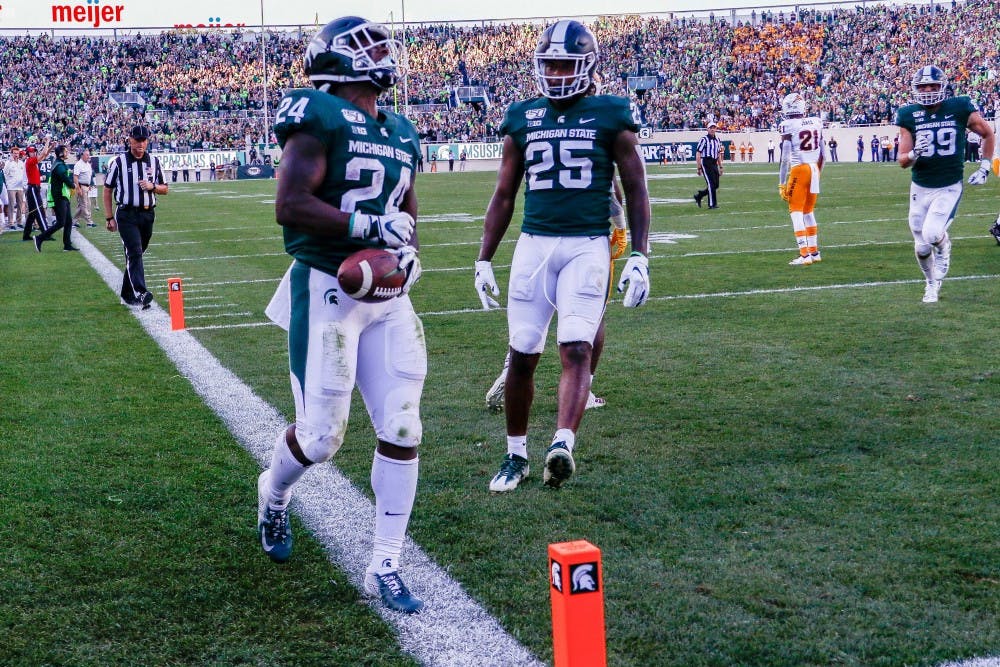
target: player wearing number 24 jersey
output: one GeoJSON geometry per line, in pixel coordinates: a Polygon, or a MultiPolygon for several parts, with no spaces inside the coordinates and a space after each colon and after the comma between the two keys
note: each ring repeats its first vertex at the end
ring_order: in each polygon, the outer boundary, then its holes
{"type": "MultiPolygon", "coordinates": [[[[275,134],[281,146],[296,133],[307,134],[320,140],[326,148],[327,171],[315,194],[321,200],[347,213],[383,214],[398,208],[412,181],[420,151],[418,134],[408,120],[389,111],[381,111],[378,117],[369,116],[343,98],[316,89],[297,89],[288,92],[281,101],[275,115],[275,134]]],[[[378,238],[317,235],[285,224],[283,231],[286,251],[298,260],[334,275],[344,257],[356,251],[379,243],[378,238]]]]}
{"type": "MultiPolygon", "coordinates": [[[[935,66],[923,66],[915,74],[910,84],[915,103],[899,108],[895,124],[900,127],[899,163],[902,168],[912,168],[908,224],[914,240],[916,260],[926,280],[923,303],[937,302],[943,280],[949,270],[951,246],[948,229],[956,214],[962,191],[966,130],[972,130],[983,138],[984,155],[991,156],[994,148],[994,132],[971,99],[965,96],[952,96],[944,71],[935,66]]],[[[986,183],[991,165],[987,158],[967,181],[974,186],[986,183]]]]}
{"type": "Polygon", "coordinates": [[[649,206],[644,164],[636,133],[638,125],[625,98],[588,94],[594,91],[599,49],[593,33],[577,21],[558,21],[543,32],[534,54],[535,80],[541,97],[510,105],[500,130],[505,139],[496,187],[486,213],[483,238],[476,266],[475,287],[484,309],[496,308],[499,291],[491,261],[512,219],[517,194],[523,179],[525,188],[524,216],[510,271],[507,314],[511,357],[504,390],[508,453],[488,487],[495,492],[512,491],[528,474],[527,431],[534,384],[533,378],[553,314],[558,312],[557,339],[562,363],[555,434],[545,456],[543,482],[557,488],[576,471],[572,453],[589,392],[591,358],[595,336],[602,319],[609,287],[609,208],[614,167],[618,168],[625,197],[632,250],[619,283],[627,308],[643,305],[649,292],[647,248],[649,206]]]}
{"type": "Polygon", "coordinates": [[[328,23],[311,41],[305,53],[304,71],[316,89],[289,91],[276,110],[275,133],[283,149],[276,198],[276,217],[283,230],[285,249],[294,259],[267,309],[267,315],[288,331],[289,366],[296,422],[278,435],[270,466],[258,479],[258,530],[262,548],[271,560],[284,563],[290,557],[292,542],[287,508],[295,485],[308,468],[331,458],[344,442],[354,387],[358,388],[371,419],[377,442],[370,475],[376,510],[371,556],[363,576],[364,590],[397,612],[416,613],[424,603],[412,595],[399,574],[401,550],[417,487],[418,449],[422,436],[420,403],[427,362],[422,325],[407,294],[420,275],[415,226],[417,203],[413,182],[419,149],[416,132],[405,118],[377,109],[377,98],[398,81],[401,47],[386,28],[357,17],[345,17],[328,23]],[[401,296],[377,303],[362,303],[344,293],[337,280],[337,270],[346,255],[370,246],[394,250],[407,277],[401,296]]]}

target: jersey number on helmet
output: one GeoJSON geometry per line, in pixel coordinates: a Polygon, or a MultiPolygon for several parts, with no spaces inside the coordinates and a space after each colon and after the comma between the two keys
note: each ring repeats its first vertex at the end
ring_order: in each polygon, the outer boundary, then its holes
{"type": "Polygon", "coordinates": [[[279,124],[287,121],[286,115],[295,119],[295,123],[301,123],[305,115],[305,109],[311,99],[304,97],[294,101],[293,106],[293,98],[285,97],[281,101],[275,115],[275,123],[279,124]]]}
{"type": "Polygon", "coordinates": [[[930,147],[930,152],[925,155],[930,156],[950,156],[955,154],[957,141],[957,132],[955,128],[947,127],[943,127],[935,130],[921,130],[917,131],[915,139],[919,140],[920,136],[930,135],[931,142],[930,147]]]}
{"type": "MultiPolygon", "coordinates": [[[[558,142],[558,157],[559,161],[558,178],[559,185],[566,189],[587,189],[592,181],[592,161],[586,157],[574,157],[571,151],[592,151],[595,143],[590,140],[566,140],[558,142]]],[[[555,167],[556,147],[549,142],[532,142],[525,149],[525,159],[530,162],[538,155],[540,160],[527,168],[529,190],[553,189],[554,184],[553,180],[542,177],[555,167]]]]}

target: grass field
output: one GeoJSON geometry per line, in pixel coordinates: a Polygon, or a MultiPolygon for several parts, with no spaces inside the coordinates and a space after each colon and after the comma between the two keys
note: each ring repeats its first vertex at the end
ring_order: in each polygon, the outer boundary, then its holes
{"type": "MultiPolygon", "coordinates": [[[[642,309],[625,311],[617,297],[608,309],[608,342],[594,388],[609,406],[588,412],[577,439],[577,475],[559,492],[541,488],[539,463],[554,426],[557,360],[552,339],[540,365],[528,448],[537,474],[513,494],[491,495],[486,486],[505,451],[503,418],[485,411],[483,396],[503,362],[506,316],[479,311],[471,272],[494,173],[430,173],[418,179],[423,278],[411,296],[426,328],[430,369],[424,396],[420,486],[409,533],[416,542],[541,661],[552,662],[545,548],[552,542],[585,538],[603,549],[609,666],[927,665],[1000,653],[1000,445],[999,249],[987,232],[1000,203],[997,179],[980,188],[967,187],[955,225],[951,272],[937,304],[921,304],[923,285],[906,225],[908,173],[892,165],[829,164],[817,213],[824,262],[810,267],[787,267],[795,252],[790,222],[776,193],[776,165],[729,165],[716,212],[694,206],[694,166],[650,168],[653,209],[652,298],[642,309]]],[[[0,665],[407,665],[415,663],[320,545],[298,522],[295,557],[279,568],[259,553],[254,534],[257,466],[85,260],[47,244],[41,256],[12,232],[0,237],[2,391],[0,502],[0,665]]],[[[293,414],[283,334],[262,313],[287,264],[273,214],[274,182],[177,183],[161,202],[146,268],[156,298],[165,306],[167,277],[183,277],[188,329],[218,360],[285,416],[293,414]]],[[[374,435],[357,398],[347,441],[333,462],[366,495],[374,435]]],[[[118,237],[99,228],[82,233],[120,267],[118,237]]],[[[494,261],[504,292],[515,229],[494,261]]]]}

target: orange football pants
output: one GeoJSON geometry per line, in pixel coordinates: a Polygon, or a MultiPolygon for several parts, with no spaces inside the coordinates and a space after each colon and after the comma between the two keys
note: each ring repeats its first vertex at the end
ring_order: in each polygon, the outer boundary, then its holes
{"type": "Polygon", "coordinates": [[[787,192],[789,196],[789,212],[813,213],[818,195],[810,192],[811,186],[812,172],[809,164],[801,164],[791,167],[787,183],[787,192]]]}

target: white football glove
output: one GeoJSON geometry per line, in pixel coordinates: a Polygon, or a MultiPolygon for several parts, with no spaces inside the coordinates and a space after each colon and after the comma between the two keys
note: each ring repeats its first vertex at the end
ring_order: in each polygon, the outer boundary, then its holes
{"type": "Polygon", "coordinates": [[[378,245],[398,248],[406,245],[412,236],[415,226],[413,218],[406,212],[399,211],[380,215],[374,215],[355,212],[350,219],[350,237],[366,240],[376,241],[378,245]]]}
{"type": "Polygon", "coordinates": [[[418,255],[418,251],[412,246],[406,245],[396,250],[395,252],[399,259],[399,268],[405,271],[407,276],[402,288],[402,294],[408,294],[413,285],[420,279],[422,272],[421,262],[418,255]]]}
{"type": "Polygon", "coordinates": [[[930,133],[920,133],[917,137],[916,141],[912,150],[915,157],[918,157],[928,155],[932,152],[932,141],[930,133]]]}
{"type": "Polygon", "coordinates": [[[617,288],[619,293],[625,290],[625,295],[623,299],[623,305],[628,308],[642,306],[648,298],[650,284],[648,268],[648,258],[640,253],[634,251],[629,257],[622,272],[617,288]]]}
{"type": "Polygon", "coordinates": [[[987,182],[991,167],[991,164],[989,160],[982,160],[979,168],[969,176],[968,181],[969,185],[982,185],[987,182]]]}
{"type": "Polygon", "coordinates": [[[495,296],[499,296],[500,291],[493,273],[491,261],[479,260],[475,262],[475,288],[480,299],[484,310],[489,310],[500,307],[499,302],[488,294],[487,289],[495,296]]]}

